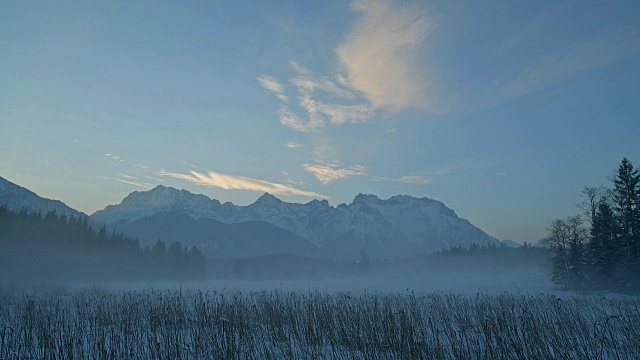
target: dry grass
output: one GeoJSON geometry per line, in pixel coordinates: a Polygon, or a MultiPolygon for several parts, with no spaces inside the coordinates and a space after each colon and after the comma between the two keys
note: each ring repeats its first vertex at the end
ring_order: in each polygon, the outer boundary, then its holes
{"type": "Polygon", "coordinates": [[[417,294],[409,292],[388,294],[261,291],[228,292],[174,291],[147,290],[141,291],[107,291],[94,289],[76,292],[36,293],[0,291],[0,359],[66,359],[81,358],[104,359],[277,359],[281,358],[374,359],[475,359],[577,359],[594,358],[633,359],[640,355],[640,298],[580,296],[559,299],[551,294],[531,296],[506,293],[499,295],[462,295],[447,293],[417,294]]]}

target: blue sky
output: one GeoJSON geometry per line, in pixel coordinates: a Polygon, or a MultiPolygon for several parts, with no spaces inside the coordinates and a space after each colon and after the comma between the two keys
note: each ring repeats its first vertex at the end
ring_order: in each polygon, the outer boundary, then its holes
{"type": "Polygon", "coordinates": [[[349,203],[357,193],[372,193],[384,198],[402,194],[438,199],[494,237],[532,242],[544,236],[549,220],[574,214],[583,186],[609,185],[608,178],[625,155],[640,166],[640,4],[636,1],[485,1],[271,1],[267,2],[205,1],[13,2],[0,8],[0,175],[45,197],[59,199],[87,214],[119,201],[130,192],[164,184],[240,204],[250,204],[265,191],[291,202],[307,202],[315,198],[327,198],[331,204],[349,203]]]}

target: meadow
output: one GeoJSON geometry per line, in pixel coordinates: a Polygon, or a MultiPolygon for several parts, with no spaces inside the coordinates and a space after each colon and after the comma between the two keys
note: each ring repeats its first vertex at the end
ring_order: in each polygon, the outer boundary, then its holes
{"type": "Polygon", "coordinates": [[[415,293],[410,291],[386,292],[335,292],[312,290],[213,290],[105,289],[96,287],[77,290],[28,291],[0,289],[0,359],[68,359],[81,358],[104,359],[274,359],[289,358],[312,359],[563,359],[637,359],[640,353],[640,298],[606,295],[570,295],[501,293],[497,294],[415,293]]]}

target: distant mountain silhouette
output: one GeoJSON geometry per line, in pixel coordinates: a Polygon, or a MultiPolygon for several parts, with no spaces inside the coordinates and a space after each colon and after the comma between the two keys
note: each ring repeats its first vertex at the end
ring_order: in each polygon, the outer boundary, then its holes
{"type": "Polygon", "coordinates": [[[54,210],[59,214],[73,215],[77,217],[88,217],[88,215],[73,209],[62,202],[58,200],[53,200],[41,197],[29,190],[0,177],[0,205],[7,205],[10,210],[19,211],[25,209],[30,212],[41,212],[43,215],[52,210],[54,210]]]}
{"type": "Polygon", "coordinates": [[[183,213],[175,211],[162,212],[115,227],[119,231],[139,238],[142,245],[152,245],[158,240],[163,240],[166,244],[176,241],[188,246],[198,246],[205,256],[227,258],[250,257],[287,253],[305,256],[318,255],[318,247],[306,240],[288,231],[262,221],[253,221],[231,224],[226,224],[216,220],[205,218],[195,219],[183,213]]]}

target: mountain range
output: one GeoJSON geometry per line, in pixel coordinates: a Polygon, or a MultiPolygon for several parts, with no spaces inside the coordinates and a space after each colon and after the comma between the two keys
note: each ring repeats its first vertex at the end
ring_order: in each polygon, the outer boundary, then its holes
{"type": "MultiPolygon", "coordinates": [[[[400,195],[384,200],[374,195],[358,194],[351,203],[332,206],[325,200],[313,200],[305,204],[289,203],[265,193],[252,204],[241,206],[208,198],[207,196],[164,186],[158,186],[148,191],[135,191],[124,198],[120,204],[108,206],[89,216],[92,223],[139,238],[142,245],[153,245],[158,239],[168,243],[178,241],[188,246],[197,246],[209,257],[236,258],[284,253],[325,258],[358,258],[364,249],[371,258],[396,259],[458,246],[502,244],[498,241],[456,214],[453,210],[436,200],[400,195]]],[[[12,209],[19,210],[23,208],[44,212],[52,209],[70,215],[87,216],[56,200],[45,199],[0,177],[0,204],[6,204],[12,209]]]]}
{"type": "MultiPolygon", "coordinates": [[[[180,233],[191,233],[190,239],[204,248],[216,249],[216,240],[211,238],[215,231],[206,229],[201,222],[206,219],[229,225],[240,224],[248,225],[263,222],[284,230],[317,247],[321,256],[350,258],[357,257],[364,248],[372,258],[398,258],[445,249],[454,246],[467,246],[474,243],[483,245],[500,244],[500,241],[490,236],[464,219],[458,217],[455,212],[439,201],[402,195],[383,200],[374,195],[358,194],[352,203],[332,206],[325,200],[313,200],[305,204],[288,203],[266,193],[250,205],[240,206],[227,202],[222,204],[205,196],[162,186],[147,191],[130,193],[119,205],[111,205],[91,215],[93,221],[132,235],[139,236],[144,242],[169,236],[140,223],[151,216],[163,214],[165,224],[182,224],[180,233]],[[198,236],[195,232],[195,228],[204,229],[198,236]],[[184,215],[191,219],[191,223],[185,220],[184,215]]],[[[267,241],[273,231],[245,233],[256,241],[267,241]]]]}

